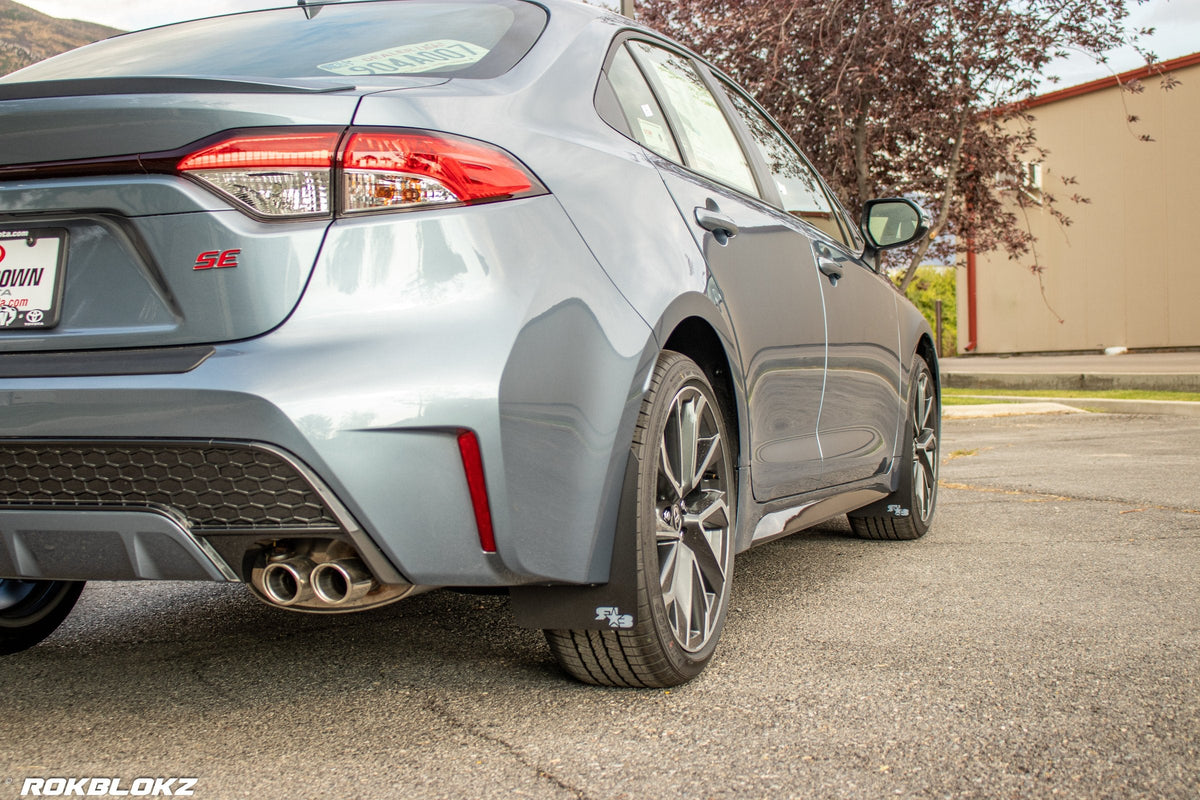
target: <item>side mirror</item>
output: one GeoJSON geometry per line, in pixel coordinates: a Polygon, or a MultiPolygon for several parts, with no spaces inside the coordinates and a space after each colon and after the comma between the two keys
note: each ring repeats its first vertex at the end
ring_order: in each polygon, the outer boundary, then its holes
{"type": "Polygon", "coordinates": [[[886,198],[869,200],[864,205],[860,226],[872,248],[878,251],[900,247],[916,241],[928,233],[930,222],[928,215],[914,202],[905,198],[886,198]]]}

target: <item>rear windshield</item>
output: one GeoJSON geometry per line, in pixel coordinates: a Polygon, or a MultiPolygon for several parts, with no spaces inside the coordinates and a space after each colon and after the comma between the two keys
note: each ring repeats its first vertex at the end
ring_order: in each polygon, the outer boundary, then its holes
{"type": "Polygon", "coordinates": [[[177,24],[119,36],[45,61],[8,76],[7,80],[28,81],[137,76],[213,76],[294,79],[357,76],[495,77],[511,68],[528,52],[547,23],[543,8],[520,0],[374,0],[370,2],[341,2],[244,13],[177,24]]]}

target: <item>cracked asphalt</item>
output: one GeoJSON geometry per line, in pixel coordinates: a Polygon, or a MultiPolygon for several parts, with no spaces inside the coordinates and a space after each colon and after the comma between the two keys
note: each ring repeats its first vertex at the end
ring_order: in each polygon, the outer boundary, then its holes
{"type": "Polygon", "coordinates": [[[1200,795],[1200,488],[1200,419],[1075,415],[947,421],[943,434],[942,488],[935,527],[919,542],[866,542],[851,538],[843,521],[739,555],[730,618],[716,660],[698,680],[672,691],[599,689],[570,683],[558,672],[539,633],[512,628],[504,598],[436,592],[357,616],[311,617],[272,610],[236,586],[176,584],[90,585],[68,623],[43,645],[0,662],[0,798],[19,796],[23,778],[32,777],[198,777],[197,798],[846,798],[1193,798],[1200,795]]]}

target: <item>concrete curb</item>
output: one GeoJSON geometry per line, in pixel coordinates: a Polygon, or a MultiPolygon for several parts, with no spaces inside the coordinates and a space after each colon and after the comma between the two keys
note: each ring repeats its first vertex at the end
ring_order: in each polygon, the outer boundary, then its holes
{"type": "Polygon", "coordinates": [[[1101,398],[1045,398],[1018,396],[990,395],[958,395],[962,396],[1010,402],[972,406],[945,406],[942,414],[950,419],[973,416],[1006,416],[1024,413],[1059,413],[1063,412],[1029,410],[1004,413],[975,415],[951,413],[960,410],[975,408],[1015,407],[1053,405],[1078,410],[1100,411],[1107,413],[1200,417],[1200,402],[1113,399],[1101,398]]]}

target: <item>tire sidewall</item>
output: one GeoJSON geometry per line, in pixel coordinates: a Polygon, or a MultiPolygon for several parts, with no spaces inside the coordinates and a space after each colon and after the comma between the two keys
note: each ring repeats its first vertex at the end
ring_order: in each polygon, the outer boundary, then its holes
{"type": "Polygon", "coordinates": [[[54,632],[74,607],[84,586],[84,581],[39,581],[39,586],[34,597],[24,601],[8,613],[0,613],[0,654],[10,654],[33,647],[54,632]]]}

